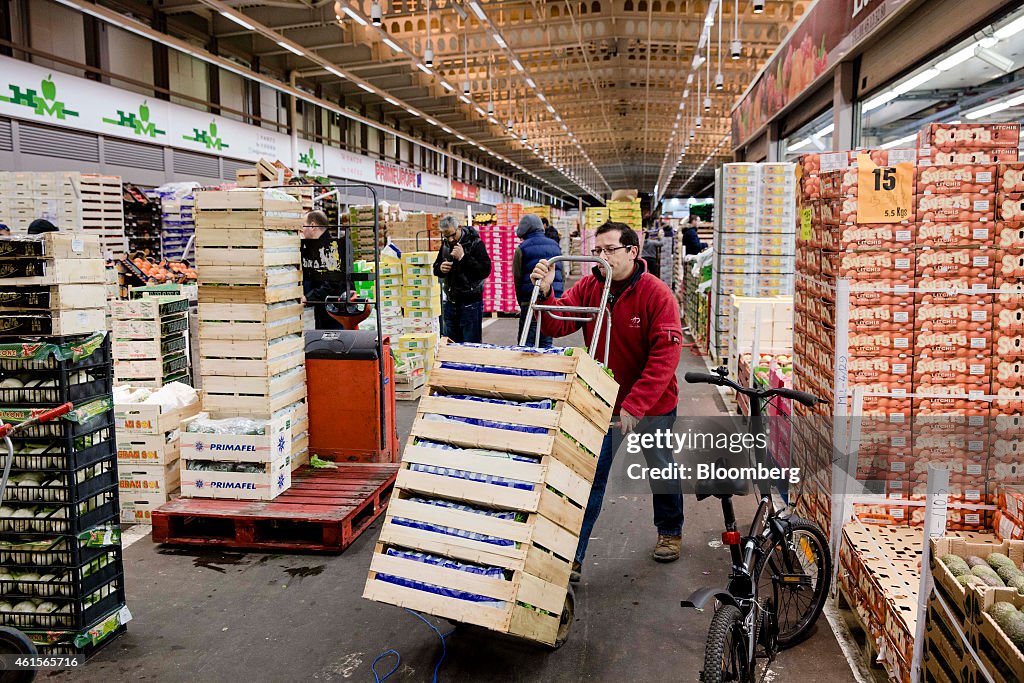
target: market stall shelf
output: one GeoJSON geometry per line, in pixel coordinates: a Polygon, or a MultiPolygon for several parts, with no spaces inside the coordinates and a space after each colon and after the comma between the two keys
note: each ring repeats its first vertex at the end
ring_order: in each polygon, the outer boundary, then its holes
{"type": "Polygon", "coordinates": [[[299,551],[341,553],[383,513],[394,485],[398,466],[393,464],[339,463],[336,468],[315,469],[307,466],[294,473],[291,487],[272,501],[179,498],[152,512],[153,540],[159,543],[224,547],[241,549],[299,551]]]}

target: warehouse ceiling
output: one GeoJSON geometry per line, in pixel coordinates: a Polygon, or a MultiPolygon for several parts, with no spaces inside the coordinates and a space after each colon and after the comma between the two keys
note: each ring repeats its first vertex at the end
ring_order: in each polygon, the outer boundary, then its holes
{"type": "MultiPolygon", "coordinates": [[[[710,89],[711,106],[675,174],[660,193],[670,196],[696,192],[709,183],[714,166],[729,155],[729,110],[776,47],[811,4],[810,0],[767,0],[764,13],[754,14],[751,0],[683,0],[502,1],[498,0],[380,0],[270,1],[166,0],[156,3],[166,20],[164,30],[239,60],[285,76],[297,71],[299,86],[372,116],[379,112],[429,141],[512,174],[518,171],[499,159],[512,160],[573,196],[606,195],[614,189],[631,188],[653,193],[667,159],[668,145],[687,90],[678,136],[693,126],[699,75],[703,99],[709,74],[713,83],[720,67],[724,80],[722,90],[710,89]],[[707,22],[715,22],[701,55],[711,58],[695,70],[694,58],[707,22]],[[738,60],[729,58],[736,25],[742,46],[738,60]],[[379,6],[380,26],[372,24],[379,6]]],[[[128,0],[101,0],[102,6],[148,17],[152,3],[128,0]]]]}

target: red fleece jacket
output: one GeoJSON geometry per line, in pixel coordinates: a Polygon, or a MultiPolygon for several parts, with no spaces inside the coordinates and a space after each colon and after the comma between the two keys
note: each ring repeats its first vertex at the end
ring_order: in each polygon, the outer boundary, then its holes
{"type": "MultiPolygon", "coordinates": [[[[659,279],[648,273],[643,261],[637,260],[637,269],[630,282],[612,305],[612,322],[610,352],[605,348],[605,336],[601,333],[596,352],[597,360],[606,360],[620,387],[614,410],[615,416],[623,409],[637,417],[664,415],[678,406],[678,384],[675,372],[680,361],[682,334],[679,305],[671,289],[659,279]]],[[[556,299],[549,298],[542,303],[567,306],[595,306],[599,304],[604,282],[595,269],[594,274],[583,277],[563,297],[556,299]]],[[[542,333],[555,337],[567,336],[582,327],[588,346],[594,333],[594,322],[583,323],[558,320],[544,314],[542,324],[542,333]]]]}

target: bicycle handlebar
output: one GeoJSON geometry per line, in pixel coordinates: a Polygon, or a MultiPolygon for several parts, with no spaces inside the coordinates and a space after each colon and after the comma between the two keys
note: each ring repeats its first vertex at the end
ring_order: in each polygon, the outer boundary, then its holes
{"type": "Polygon", "coordinates": [[[729,387],[744,395],[755,398],[765,399],[777,396],[794,400],[808,407],[813,407],[823,400],[812,394],[787,388],[757,389],[742,386],[722,375],[696,372],[687,372],[684,376],[685,381],[689,383],[704,383],[729,387]]]}
{"type": "Polygon", "coordinates": [[[24,421],[15,425],[7,424],[0,424],[0,438],[6,437],[35,425],[37,424],[49,422],[69,413],[75,407],[69,402],[55,408],[39,413],[24,421]]]}

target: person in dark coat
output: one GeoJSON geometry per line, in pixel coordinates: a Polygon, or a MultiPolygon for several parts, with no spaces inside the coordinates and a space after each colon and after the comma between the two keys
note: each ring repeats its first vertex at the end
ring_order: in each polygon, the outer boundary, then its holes
{"type": "Polygon", "coordinates": [[[345,267],[351,270],[349,262],[351,251],[347,237],[342,240],[336,240],[329,229],[329,220],[321,210],[307,213],[302,230],[302,254],[304,302],[313,308],[315,325],[316,330],[337,330],[344,329],[341,323],[331,316],[328,311],[340,312],[340,308],[333,304],[324,303],[328,297],[340,297],[345,289],[343,280],[345,267]]]}
{"type": "MultiPolygon", "coordinates": [[[[561,253],[558,243],[546,236],[542,220],[535,215],[527,214],[522,216],[516,231],[517,235],[522,241],[515,251],[513,263],[513,274],[516,285],[516,293],[521,313],[517,340],[521,337],[525,325],[534,283],[530,279],[530,275],[540,260],[553,258],[561,253]]],[[[563,289],[563,275],[560,262],[556,266],[556,274],[553,286],[556,296],[560,296],[563,289]]],[[[531,324],[526,345],[533,346],[536,342],[536,332],[537,316],[535,315],[531,324]]],[[[547,349],[553,345],[552,336],[542,335],[540,339],[540,346],[547,349]]]]}
{"type": "Polygon", "coordinates": [[[543,226],[543,231],[544,235],[555,242],[560,245],[560,234],[556,228],[552,226],[547,218],[541,218],[543,226]]]}
{"type": "Polygon", "coordinates": [[[455,343],[480,343],[482,339],[483,294],[484,282],[491,273],[491,259],[477,230],[470,226],[459,226],[455,217],[447,216],[438,223],[442,241],[433,268],[434,275],[440,279],[445,297],[443,309],[445,335],[455,343]]]}
{"type": "Polygon", "coordinates": [[[694,255],[698,254],[707,248],[707,244],[701,240],[698,233],[697,226],[699,220],[697,216],[691,215],[688,220],[687,225],[683,228],[682,239],[686,255],[694,255]]]}

